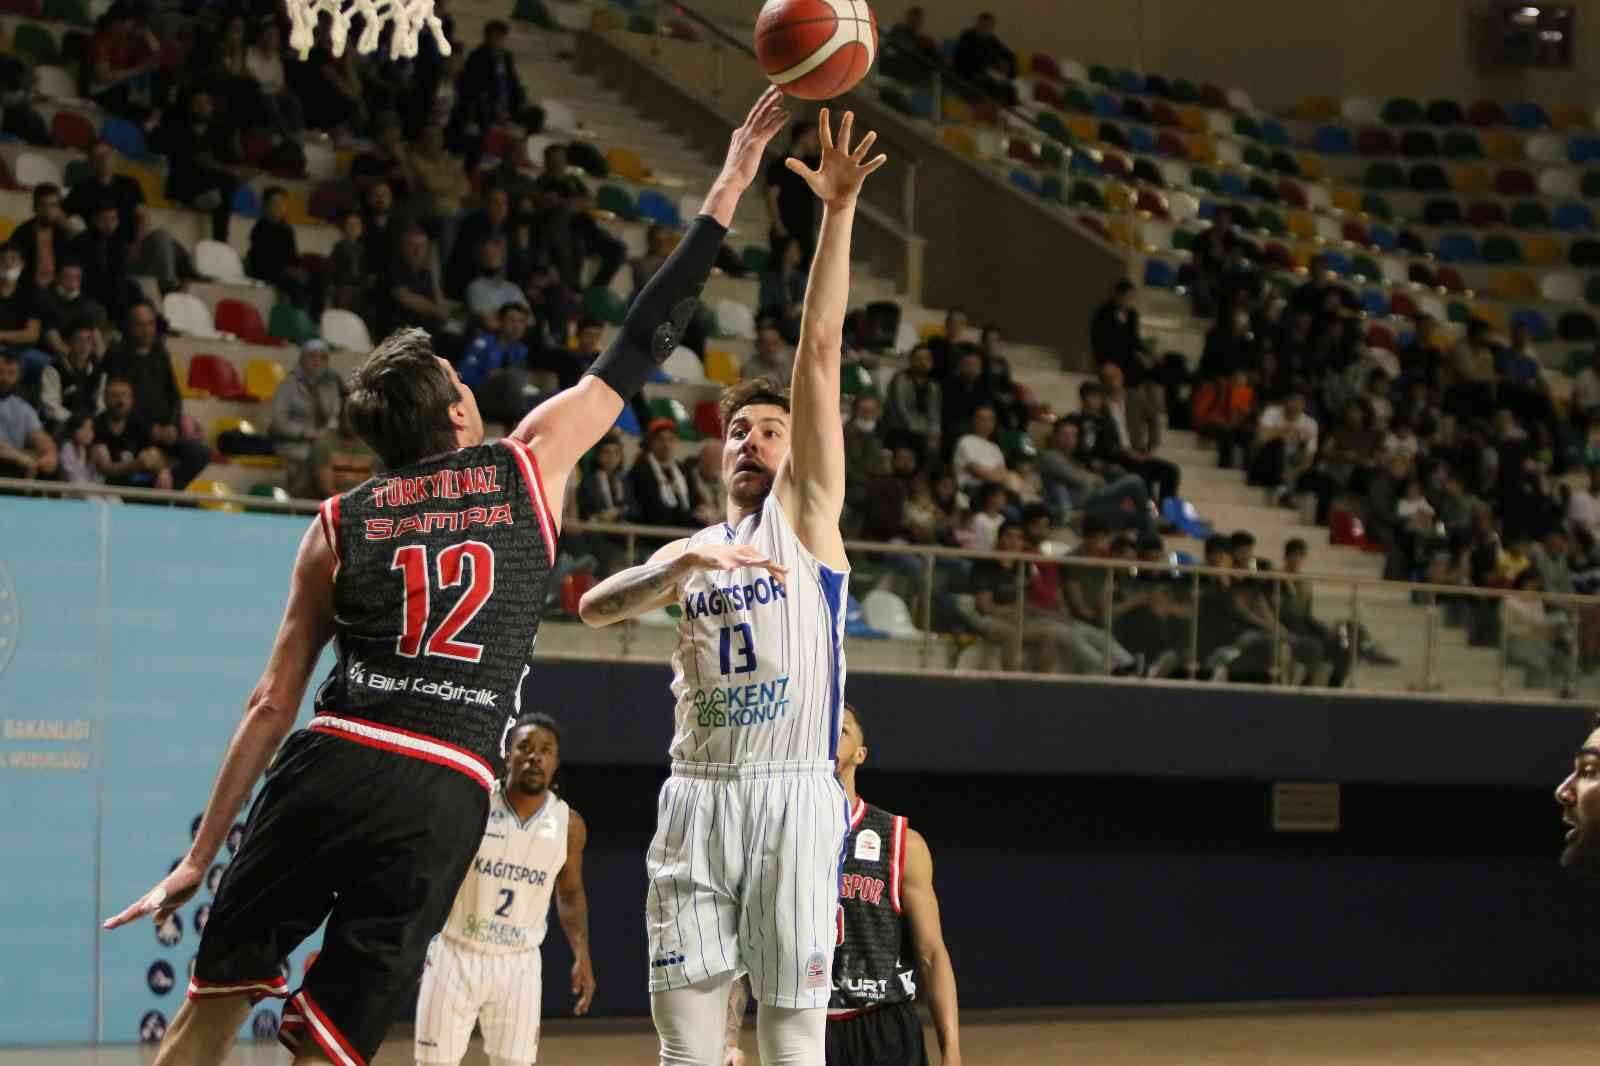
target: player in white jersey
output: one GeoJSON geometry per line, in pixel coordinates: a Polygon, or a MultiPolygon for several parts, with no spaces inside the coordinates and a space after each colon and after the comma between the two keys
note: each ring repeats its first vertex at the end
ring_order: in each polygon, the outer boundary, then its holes
{"type": "Polygon", "coordinates": [[[545,714],[528,714],[518,719],[507,736],[507,773],[493,792],[484,837],[442,930],[429,946],[416,1017],[415,1056],[417,1063],[460,1063],[475,1023],[481,1024],[485,1052],[492,1066],[526,1066],[536,1062],[541,1012],[541,953],[552,891],[556,899],[559,919],[575,958],[571,973],[576,1015],[586,1014],[596,987],[588,946],[587,901],[581,873],[586,824],[550,787],[560,762],[558,725],[545,714]]]}
{"type": "Polygon", "coordinates": [[[846,485],[840,394],[841,336],[848,298],[850,239],[857,197],[864,179],[886,159],[865,160],[875,134],[851,147],[852,114],[845,114],[835,145],[827,110],[819,116],[822,156],[816,171],[789,159],[824,205],[791,382],[746,381],[722,398],[727,521],[664,547],[646,564],[615,575],[584,595],[580,613],[590,625],[607,625],[674,602],[682,609],[672,691],[677,705],[671,776],[660,794],[657,832],[647,855],[649,982],[663,1065],[719,1066],[729,982],[748,972],[758,1004],[758,1032],[763,1062],[821,1066],[846,805],[833,771],[844,685],[843,614],[848,567],[839,525],[846,485]]]}

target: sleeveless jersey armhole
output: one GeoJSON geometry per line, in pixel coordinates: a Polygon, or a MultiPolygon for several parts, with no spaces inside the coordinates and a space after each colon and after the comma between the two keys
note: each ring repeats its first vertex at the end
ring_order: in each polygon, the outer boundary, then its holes
{"type": "Polygon", "coordinates": [[[557,555],[557,535],[554,519],[554,512],[550,508],[545,492],[537,459],[528,445],[512,437],[503,437],[499,442],[511,452],[517,464],[530,497],[530,502],[539,519],[542,533],[552,566],[556,563],[557,555]]]}
{"type": "Polygon", "coordinates": [[[334,575],[337,576],[340,563],[339,530],[339,517],[340,497],[336,495],[325,500],[318,507],[319,523],[328,546],[334,557],[334,575]]]}
{"type": "Polygon", "coordinates": [[[896,913],[902,913],[901,891],[904,863],[904,846],[908,822],[905,816],[894,816],[892,838],[891,879],[891,903],[896,913]]]}

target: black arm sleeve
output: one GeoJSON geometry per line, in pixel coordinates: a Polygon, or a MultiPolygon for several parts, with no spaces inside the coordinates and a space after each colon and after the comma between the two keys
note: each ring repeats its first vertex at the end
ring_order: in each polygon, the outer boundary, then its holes
{"type": "Polygon", "coordinates": [[[720,250],[726,229],[709,216],[699,215],[690,224],[683,238],[661,267],[639,293],[625,319],[620,333],[586,371],[606,382],[620,396],[628,400],[640,390],[651,372],[673,352],[699,304],[699,297],[720,250]]]}

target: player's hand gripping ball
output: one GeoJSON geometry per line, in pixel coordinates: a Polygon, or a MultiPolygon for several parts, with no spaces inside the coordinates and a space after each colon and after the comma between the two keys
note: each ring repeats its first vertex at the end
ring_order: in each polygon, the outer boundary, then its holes
{"type": "Polygon", "coordinates": [[[761,67],[770,81],[791,96],[808,100],[827,100],[851,90],[862,80],[876,57],[878,38],[875,16],[864,0],[766,0],[755,23],[754,44],[761,67]]]}

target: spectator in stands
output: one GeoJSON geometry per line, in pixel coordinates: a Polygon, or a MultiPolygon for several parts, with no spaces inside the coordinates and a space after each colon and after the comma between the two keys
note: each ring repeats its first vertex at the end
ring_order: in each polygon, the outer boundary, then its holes
{"type": "Polygon", "coordinates": [[[297,365],[279,385],[273,397],[270,418],[270,435],[275,451],[285,463],[289,493],[296,498],[313,498],[315,487],[310,455],[313,444],[326,434],[337,429],[343,407],[344,394],[339,375],[330,367],[329,350],[325,342],[314,339],[303,343],[297,365]]]}
{"type": "Polygon", "coordinates": [[[119,0],[99,19],[89,45],[87,84],[89,97],[108,112],[141,123],[163,104],[158,79],[160,64],[160,42],[132,3],[119,0]]]}
{"type": "Polygon", "coordinates": [[[933,355],[927,344],[918,344],[909,352],[906,368],[895,373],[887,388],[884,407],[884,424],[886,432],[908,434],[916,438],[924,449],[933,452],[939,451],[943,407],[941,385],[932,377],[933,355]]]}
{"type": "Polygon", "coordinates": [[[572,264],[558,263],[563,278],[572,288],[608,287],[616,273],[627,260],[626,244],[600,226],[594,215],[595,199],[580,175],[584,172],[570,166],[565,144],[556,143],[545,147],[544,170],[536,184],[548,209],[553,209],[571,247],[572,264]],[[599,260],[596,271],[586,284],[582,279],[584,265],[590,257],[599,260]]]}
{"type": "Polygon", "coordinates": [[[1197,434],[1216,443],[1219,468],[1232,470],[1237,454],[1242,450],[1247,453],[1254,435],[1255,409],[1255,393],[1246,370],[1238,368],[1225,378],[1204,381],[1195,391],[1193,401],[1193,425],[1197,434]]]}
{"type": "MultiPolygon", "coordinates": [[[[608,523],[622,523],[632,520],[635,508],[630,487],[630,478],[623,472],[623,450],[620,437],[612,434],[602,439],[594,449],[592,463],[580,482],[578,488],[579,517],[585,521],[608,523]]],[[[627,542],[625,537],[614,535],[589,535],[585,541],[599,559],[601,572],[612,574],[627,564],[627,542]]]]}
{"type": "Polygon", "coordinates": [[[130,384],[132,403],[147,431],[151,443],[161,450],[172,469],[171,480],[175,488],[182,489],[210,462],[211,450],[204,442],[185,437],[180,426],[183,415],[182,400],[169,352],[158,334],[158,318],[155,309],[147,303],[139,303],[129,310],[121,344],[105,358],[107,388],[114,377],[130,384]]]}
{"type": "Polygon", "coordinates": [[[48,349],[55,355],[64,355],[68,349],[72,330],[79,324],[88,324],[99,330],[107,324],[108,316],[106,308],[97,301],[87,296],[83,290],[84,271],[81,263],[70,253],[64,256],[57,269],[54,284],[39,293],[39,301],[48,349]]]}
{"type": "Polygon", "coordinates": [[[1314,492],[1317,498],[1316,523],[1325,526],[1333,500],[1342,493],[1360,494],[1381,463],[1383,435],[1373,424],[1370,409],[1364,400],[1352,399],[1345,406],[1341,423],[1327,438],[1315,460],[1313,469],[1300,479],[1300,490],[1314,492]]]}
{"type": "Polygon", "coordinates": [[[270,186],[263,192],[263,214],[252,227],[245,265],[248,276],[265,281],[279,289],[290,303],[302,309],[314,309],[310,274],[300,265],[295,228],[287,219],[288,193],[282,186],[270,186]]]}
{"type": "Polygon", "coordinates": [[[412,226],[404,234],[400,243],[400,260],[391,269],[386,292],[387,299],[381,309],[381,332],[386,335],[396,329],[406,326],[419,326],[433,333],[443,332],[448,320],[448,312],[429,264],[429,242],[425,231],[420,226],[412,226]]]}
{"type": "Polygon", "coordinates": [[[441,264],[448,264],[453,256],[459,217],[463,214],[465,200],[471,194],[471,184],[460,159],[446,151],[443,128],[437,123],[429,123],[421,129],[419,146],[407,153],[413,189],[413,205],[419,219],[435,233],[441,264]]]}
{"type": "Polygon", "coordinates": [[[94,463],[92,455],[95,431],[93,414],[79,413],[72,415],[59,431],[58,458],[58,473],[61,480],[73,484],[104,484],[105,480],[94,463]]]}
{"type": "Polygon", "coordinates": [[[504,303],[495,316],[493,329],[479,329],[456,368],[461,381],[475,392],[487,418],[511,425],[516,424],[529,408],[523,398],[523,385],[529,365],[529,350],[524,341],[529,318],[526,306],[518,301],[504,303]],[[516,382],[491,383],[491,379],[508,372],[515,374],[520,379],[516,382]],[[510,405],[496,404],[494,399],[511,399],[510,405]]]}
{"type": "Polygon", "coordinates": [[[1105,383],[1087,382],[1080,386],[1080,448],[1086,447],[1098,464],[1102,473],[1109,473],[1110,468],[1139,475],[1150,486],[1152,499],[1162,500],[1179,495],[1181,472],[1176,465],[1132,446],[1120,373],[1113,365],[1105,383]],[[1115,387],[1119,407],[1108,406],[1112,398],[1107,387],[1115,387]]]}
{"type": "Polygon", "coordinates": [[[672,457],[678,438],[676,424],[668,417],[653,419],[647,427],[647,440],[629,475],[631,491],[639,521],[648,525],[690,528],[696,524],[686,477],[672,457]]]}
{"type": "Polygon", "coordinates": [[[402,252],[401,244],[410,224],[402,212],[396,209],[393,192],[387,182],[377,180],[368,189],[364,199],[365,207],[360,238],[363,244],[364,260],[368,265],[382,269],[385,265],[393,263],[402,252]]]}
{"type": "Polygon", "coordinates": [[[694,514],[700,526],[710,526],[722,521],[725,515],[726,488],[720,475],[722,443],[716,440],[705,440],[693,459],[686,459],[681,463],[688,486],[690,497],[694,505],[694,514]]]}
{"type": "Polygon", "coordinates": [[[107,484],[114,485],[167,489],[174,488],[172,472],[165,454],[156,446],[149,423],[134,410],[133,384],[123,377],[109,377],[105,385],[105,409],[94,419],[95,439],[90,454],[96,470],[107,484]]]}
{"type": "Polygon", "coordinates": [[[1590,464],[1587,469],[1587,480],[1585,484],[1572,489],[1569,497],[1566,519],[1571,528],[1586,530],[1592,534],[1600,533],[1600,464],[1590,464]]]}
{"type": "Polygon", "coordinates": [[[366,267],[366,246],[364,240],[364,222],[362,214],[358,210],[348,209],[339,217],[341,237],[334,245],[328,257],[327,282],[328,306],[349,310],[364,318],[370,313],[370,275],[366,267]]]}
{"type": "Polygon", "coordinates": [[[1116,363],[1102,363],[1099,372],[1099,379],[1105,391],[1105,410],[1117,428],[1119,438],[1125,447],[1136,453],[1147,455],[1159,447],[1164,413],[1161,406],[1161,391],[1157,388],[1152,399],[1150,390],[1129,390],[1126,386],[1123,371],[1116,363]]]}
{"type": "Polygon", "coordinates": [[[0,343],[18,354],[31,376],[36,376],[50,361],[50,355],[43,347],[42,314],[36,292],[23,278],[23,257],[15,244],[7,244],[0,251],[0,343]]]}
{"type": "MultiPolygon", "coordinates": [[[[645,253],[631,261],[632,285],[631,302],[660,268],[676,246],[678,235],[671,227],[656,222],[647,228],[645,253]]],[[[694,311],[680,335],[680,345],[689,348],[704,360],[710,315],[702,302],[696,300],[694,311]]],[[[566,291],[557,278],[545,291],[555,293],[566,291]]],[[[559,317],[564,313],[559,306],[552,306],[551,312],[559,317]]]]}
{"type": "Polygon", "coordinates": [[[23,363],[18,354],[10,349],[0,349],[0,477],[31,479],[36,478],[52,478],[57,472],[58,454],[55,444],[34,407],[22,398],[23,363]]]}
{"type": "Polygon", "coordinates": [[[94,206],[90,214],[88,227],[74,238],[70,247],[70,256],[81,265],[81,288],[83,297],[103,307],[108,315],[122,319],[132,305],[143,298],[129,276],[129,246],[119,235],[117,210],[112,202],[104,200],[94,206]]]}
{"type": "Polygon", "coordinates": [[[1577,374],[1573,384],[1571,404],[1574,420],[1581,432],[1587,435],[1589,427],[1600,421],[1600,346],[1597,346],[1590,363],[1577,374]]]}
{"type": "Polygon", "coordinates": [[[454,109],[456,76],[460,71],[464,49],[454,32],[455,22],[448,0],[434,0],[434,15],[439,18],[444,37],[450,46],[451,56],[444,55],[430,32],[421,34],[416,55],[412,62],[411,96],[404,110],[407,136],[415,138],[427,124],[438,125],[443,129],[454,109]]]}
{"type": "Polygon", "coordinates": [[[1250,483],[1267,488],[1278,504],[1293,509],[1296,505],[1294,495],[1301,477],[1312,469],[1318,446],[1318,424],[1307,411],[1304,389],[1292,386],[1279,403],[1268,404],[1262,413],[1257,428],[1249,472],[1250,483]]]}
{"type": "Polygon", "coordinates": [[[1026,432],[1032,417],[1029,400],[1030,394],[1013,379],[1009,359],[1002,353],[999,328],[991,323],[983,328],[978,350],[987,375],[999,426],[1007,431],[1026,432]]]}
{"type": "MultiPolygon", "coordinates": [[[[1037,572],[1032,564],[1019,563],[1016,559],[994,560],[983,559],[973,563],[968,586],[972,599],[972,609],[963,612],[965,620],[985,640],[999,650],[1003,669],[1009,671],[1020,670],[1030,658],[1047,670],[1055,664],[1054,641],[1048,628],[1024,621],[1019,640],[1017,605],[1020,588],[1017,568],[1024,565],[1023,584],[1037,572]]],[[[1022,524],[1009,520],[1000,529],[996,539],[996,550],[1015,553],[1028,550],[1022,524]]]]}
{"type": "Polygon", "coordinates": [[[941,381],[947,382],[952,375],[958,371],[960,356],[965,352],[973,349],[967,337],[969,322],[967,315],[963,311],[952,309],[947,311],[943,331],[929,338],[928,343],[933,355],[934,364],[933,371],[935,377],[941,381]]]}
{"type": "Polygon", "coordinates": [[[1535,424],[1554,427],[1556,414],[1542,371],[1542,365],[1534,348],[1531,333],[1524,323],[1513,324],[1510,344],[1496,352],[1497,386],[1502,403],[1520,418],[1535,424]]]}
{"type": "Polygon", "coordinates": [[[922,6],[909,7],[902,21],[895,24],[883,39],[880,69],[887,76],[899,81],[919,85],[928,83],[934,74],[945,65],[943,51],[936,40],[924,32],[925,14],[922,6]]]}
{"type": "Polygon", "coordinates": [[[960,437],[969,431],[978,408],[987,407],[993,410],[995,402],[990,384],[983,372],[982,354],[976,350],[969,350],[962,353],[956,364],[956,372],[944,385],[942,391],[943,407],[940,438],[946,449],[953,449],[960,437]]]}
{"type": "MultiPolygon", "coordinates": [[[[1139,565],[1133,568],[1130,576],[1117,575],[1113,587],[1113,634],[1119,643],[1149,664],[1145,676],[1154,677],[1166,676],[1187,657],[1191,642],[1194,611],[1188,595],[1187,577],[1171,569],[1173,560],[1158,532],[1141,532],[1133,542],[1133,558],[1139,565]]],[[[1126,546],[1126,535],[1118,542],[1126,546]]]]}
{"type": "Polygon", "coordinates": [[[1016,88],[1010,83],[1017,75],[1016,55],[997,37],[995,15],[986,12],[979,15],[974,25],[963,32],[958,39],[951,65],[956,74],[994,99],[1009,106],[1015,106],[1017,102],[1016,88]]]}
{"type": "Polygon", "coordinates": [[[1494,410],[1498,401],[1494,346],[1491,339],[1489,323],[1481,319],[1474,319],[1468,324],[1465,336],[1451,353],[1449,385],[1445,395],[1445,410],[1461,418],[1488,417],[1494,410]]]}
{"type": "Polygon", "coordinates": [[[493,187],[485,191],[482,208],[468,214],[459,227],[452,256],[445,268],[445,292],[453,298],[460,298],[476,273],[479,247],[493,237],[498,236],[509,241],[513,235],[511,231],[511,204],[509,192],[503,188],[493,187]]]}
{"type": "Polygon", "coordinates": [[[65,221],[59,187],[48,182],[34,186],[32,197],[34,215],[17,227],[10,242],[18,248],[23,260],[23,279],[27,285],[42,289],[54,282],[60,259],[66,252],[70,237],[65,221]]]}
{"type": "Polygon", "coordinates": [[[490,20],[485,27],[482,43],[469,54],[457,79],[455,110],[450,123],[452,128],[468,135],[479,137],[494,127],[510,123],[531,124],[526,93],[507,45],[509,26],[501,20],[490,20]]]}
{"type": "MultiPolygon", "coordinates": [[[[920,452],[908,439],[894,441],[890,454],[888,469],[867,483],[865,508],[859,535],[866,540],[884,543],[909,541],[915,538],[906,521],[906,506],[913,493],[920,461],[920,452]]],[[[922,568],[921,559],[913,556],[883,557],[903,573],[918,573],[922,568]]]]}
{"type": "Polygon", "coordinates": [[[1401,506],[1414,473],[1411,463],[1402,456],[1396,455],[1391,457],[1386,466],[1375,471],[1369,479],[1363,497],[1362,516],[1368,540],[1391,549],[1385,575],[1391,579],[1405,580],[1420,553],[1415,532],[1401,515],[1401,506]]]}
{"type": "MultiPolygon", "coordinates": [[[[1314,585],[1310,580],[1302,579],[1282,582],[1278,617],[1283,626],[1301,640],[1314,641],[1321,645],[1324,660],[1331,666],[1325,685],[1331,688],[1343,687],[1356,651],[1347,640],[1314,616],[1314,585]]],[[[1301,575],[1308,557],[1308,546],[1302,538],[1291,538],[1284,546],[1284,570],[1288,575],[1301,575]]]]}
{"type": "Polygon", "coordinates": [[[780,238],[789,237],[798,243],[802,265],[808,268],[815,248],[817,223],[816,199],[803,177],[787,168],[785,157],[798,159],[809,167],[815,167],[820,159],[820,143],[815,123],[798,120],[792,127],[788,152],[770,161],[766,173],[766,204],[772,250],[776,255],[780,238]]]}
{"type": "Polygon", "coordinates": [[[304,59],[289,57],[286,66],[286,82],[301,106],[305,127],[328,132],[338,144],[346,143],[351,128],[364,123],[366,112],[361,83],[356,70],[356,50],[347,47],[340,56],[334,56],[331,49],[329,23],[319,20],[315,33],[314,47],[304,59]]]}
{"type": "Polygon", "coordinates": [[[851,536],[858,534],[868,509],[870,487],[874,480],[888,473],[889,468],[888,455],[879,431],[881,404],[876,394],[865,393],[854,396],[851,417],[844,428],[844,448],[846,479],[846,524],[852,528],[851,536]]]}
{"type": "Polygon", "coordinates": [[[260,91],[259,102],[262,108],[260,119],[283,137],[298,134],[305,126],[303,109],[298,98],[287,89],[281,33],[276,16],[262,19],[254,32],[253,39],[244,52],[244,69],[260,91]]]}
{"type": "Polygon", "coordinates": [[[1008,470],[1003,451],[994,439],[997,424],[993,407],[986,404],[973,411],[969,432],[960,437],[955,447],[952,464],[959,488],[975,500],[980,499],[979,490],[987,485],[995,485],[1007,490],[1015,484],[1012,472],[1008,470]]]}
{"type": "Polygon", "coordinates": [[[754,352],[740,366],[740,379],[746,381],[764,377],[785,383],[791,380],[794,360],[792,353],[785,347],[776,323],[763,319],[758,326],[754,352]]]}
{"type": "Polygon", "coordinates": [[[231,168],[239,162],[238,131],[214,121],[214,104],[210,93],[202,88],[192,91],[185,106],[168,113],[156,135],[156,145],[166,157],[168,165],[166,193],[171,199],[212,215],[212,239],[227,244],[234,194],[241,182],[231,168]]]}
{"type": "Polygon", "coordinates": [[[116,153],[105,141],[95,141],[88,150],[89,176],[73,186],[64,203],[64,213],[82,218],[86,227],[94,227],[94,217],[103,201],[111,201],[117,212],[116,234],[128,247],[128,271],[155,277],[162,292],[174,291],[181,281],[195,276],[190,254],[166,229],[155,226],[140,185],[132,176],[115,173],[116,153]]]}
{"type": "Polygon", "coordinates": [[[354,429],[347,410],[342,410],[336,429],[322,434],[312,445],[308,461],[316,498],[323,499],[349,491],[373,477],[382,468],[379,458],[354,429]]]}
{"type": "Polygon", "coordinates": [[[357,155],[351,162],[350,178],[360,186],[368,182],[381,180],[389,184],[392,193],[400,203],[408,205],[414,192],[411,162],[398,117],[391,111],[384,111],[377,117],[372,149],[357,155]]]}
{"type": "Polygon", "coordinates": [[[1110,297],[1097,308],[1091,321],[1090,334],[1090,350],[1097,365],[1110,362],[1121,368],[1129,384],[1141,381],[1143,371],[1149,364],[1151,354],[1141,334],[1140,316],[1136,306],[1137,287],[1130,281],[1124,278],[1117,282],[1110,297]]]}
{"type": "MultiPolygon", "coordinates": [[[[1560,609],[1532,595],[1509,596],[1502,601],[1503,621],[1506,631],[1506,661],[1526,670],[1525,683],[1529,688],[1544,688],[1559,685],[1564,697],[1569,695],[1573,671],[1573,659],[1571,622],[1560,609]]],[[[1518,574],[1510,586],[1518,592],[1536,594],[1546,591],[1543,579],[1537,567],[1529,566],[1518,574]]]]}
{"type": "Polygon", "coordinates": [[[506,251],[504,239],[497,236],[485,241],[479,251],[479,274],[465,289],[465,302],[475,318],[475,325],[485,330],[495,329],[502,320],[504,308],[509,305],[519,305],[526,311],[527,303],[523,290],[506,277],[506,251]]]}
{"type": "Polygon", "coordinates": [[[1079,455],[1079,422],[1064,417],[1053,424],[1050,445],[1039,458],[1039,471],[1044,483],[1047,498],[1054,509],[1063,514],[1075,509],[1094,515],[1112,531],[1132,529],[1144,532],[1155,532],[1156,518],[1144,480],[1135,474],[1118,474],[1109,479],[1081,463],[1079,455]]]}
{"type": "Polygon", "coordinates": [[[93,416],[96,412],[104,380],[105,342],[98,329],[89,322],[78,321],[68,329],[68,345],[65,353],[57,354],[42,373],[40,383],[40,410],[51,432],[60,432],[74,415],[93,416]]]}
{"type": "MultiPolygon", "coordinates": [[[[1251,372],[1257,369],[1259,361],[1256,340],[1250,314],[1246,306],[1234,305],[1224,309],[1207,332],[1198,369],[1200,378],[1211,381],[1222,380],[1239,371],[1251,372]]],[[[1309,315],[1293,328],[1309,331],[1309,315]]],[[[1277,350],[1280,354],[1284,349],[1280,346],[1277,350]]]]}
{"type": "MultiPolygon", "coordinates": [[[[1232,581],[1233,596],[1231,608],[1240,624],[1259,633],[1270,654],[1277,656],[1287,653],[1290,658],[1287,682],[1294,683],[1293,665],[1297,663],[1303,668],[1301,683],[1308,686],[1314,683],[1323,661],[1324,651],[1322,640],[1316,636],[1301,636],[1279,620],[1273,606],[1271,582],[1240,576],[1232,581]]],[[[1256,540],[1249,531],[1237,531],[1228,538],[1230,560],[1234,570],[1245,573],[1263,568],[1266,562],[1255,557],[1256,540]]],[[[1276,663],[1268,676],[1277,675],[1276,663]]]]}
{"type": "Polygon", "coordinates": [[[1452,543],[1470,537],[1475,510],[1482,505],[1482,501],[1466,492],[1461,476],[1453,470],[1448,469],[1444,472],[1443,483],[1431,499],[1436,520],[1445,528],[1446,535],[1452,543]]]}
{"type": "Polygon", "coordinates": [[[758,313],[775,321],[785,341],[792,345],[798,343],[801,313],[808,280],[802,266],[802,254],[800,246],[794,238],[785,236],[773,241],[773,250],[767,266],[760,278],[758,313]]]}
{"type": "MultiPolygon", "coordinates": [[[[1112,596],[1112,575],[1109,569],[1098,566],[1068,566],[1063,587],[1066,614],[1073,634],[1079,672],[1096,673],[1109,672],[1117,675],[1140,671],[1143,665],[1117,641],[1110,631],[1112,596]]],[[[1099,560],[1110,557],[1111,532],[1108,526],[1096,516],[1086,516],[1083,522],[1079,547],[1072,553],[1075,558],[1099,560]]]]}

